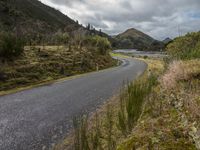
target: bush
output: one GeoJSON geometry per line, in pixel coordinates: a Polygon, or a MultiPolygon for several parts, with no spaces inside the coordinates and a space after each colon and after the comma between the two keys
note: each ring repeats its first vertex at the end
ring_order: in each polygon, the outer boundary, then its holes
{"type": "Polygon", "coordinates": [[[91,36],[87,37],[84,41],[84,42],[86,45],[90,45],[97,48],[99,53],[102,55],[104,55],[109,51],[107,50],[111,49],[111,45],[107,38],[105,38],[98,36],[91,36]]]}
{"type": "Polygon", "coordinates": [[[22,38],[19,38],[13,34],[9,33],[1,33],[0,36],[0,57],[9,58],[14,56],[18,56],[22,54],[24,50],[24,42],[22,38]]]}
{"type": "Polygon", "coordinates": [[[181,59],[191,59],[200,58],[200,32],[196,32],[198,33],[189,33],[186,35],[175,39],[174,41],[167,45],[167,49],[166,47],[168,53],[172,58],[181,59]]]}

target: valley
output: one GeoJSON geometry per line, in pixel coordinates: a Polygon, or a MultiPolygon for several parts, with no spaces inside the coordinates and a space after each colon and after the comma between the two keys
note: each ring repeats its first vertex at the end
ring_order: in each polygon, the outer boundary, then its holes
{"type": "Polygon", "coordinates": [[[166,1],[165,5],[157,1],[134,0],[130,1],[108,1],[76,0],[72,1],[56,0],[0,0],[0,150],[7,150],[131,150],[135,149],[184,150],[200,150],[200,57],[199,0],[181,2],[177,0],[171,1],[166,1]]]}

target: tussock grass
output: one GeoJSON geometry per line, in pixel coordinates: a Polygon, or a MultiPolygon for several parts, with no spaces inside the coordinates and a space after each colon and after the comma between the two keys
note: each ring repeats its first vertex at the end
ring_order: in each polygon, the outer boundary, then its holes
{"type": "Polygon", "coordinates": [[[183,61],[179,60],[181,61],[174,61],[171,63],[170,63],[167,71],[163,77],[161,79],[161,83],[164,89],[165,88],[169,89],[173,88],[176,88],[177,82],[182,81],[188,81],[192,79],[192,78],[199,77],[200,75],[200,64],[199,60],[191,60],[183,61]]]}
{"type": "Polygon", "coordinates": [[[120,110],[118,114],[119,124],[119,128],[122,132],[125,136],[126,135],[131,132],[133,128],[141,113],[143,104],[145,99],[151,91],[151,89],[156,83],[156,77],[152,75],[151,75],[145,79],[136,81],[135,83],[129,83],[125,92],[124,91],[120,97],[120,110]]]}
{"type": "Polygon", "coordinates": [[[76,116],[73,120],[74,133],[74,149],[77,150],[88,150],[89,148],[88,138],[87,134],[88,126],[87,117],[84,116],[80,118],[76,118],[76,116]]]}
{"type": "Polygon", "coordinates": [[[185,61],[175,61],[171,62],[163,75],[159,79],[158,83],[152,90],[149,95],[147,102],[145,106],[144,112],[140,119],[133,128],[133,132],[118,147],[119,150],[144,149],[180,149],[195,150],[200,148],[200,140],[199,136],[200,126],[199,112],[200,108],[199,98],[200,88],[199,67],[200,65],[199,60],[189,60],[185,61]]]}

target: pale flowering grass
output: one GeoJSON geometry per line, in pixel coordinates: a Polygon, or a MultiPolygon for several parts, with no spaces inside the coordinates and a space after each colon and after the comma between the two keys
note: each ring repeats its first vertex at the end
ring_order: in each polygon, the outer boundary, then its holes
{"type": "Polygon", "coordinates": [[[167,89],[171,89],[176,88],[177,82],[181,80],[186,80],[184,81],[190,80],[190,78],[197,76],[200,74],[200,61],[198,60],[190,60],[188,61],[174,61],[170,64],[169,65],[167,72],[164,74],[160,81],[163,88],[167,89]]]}

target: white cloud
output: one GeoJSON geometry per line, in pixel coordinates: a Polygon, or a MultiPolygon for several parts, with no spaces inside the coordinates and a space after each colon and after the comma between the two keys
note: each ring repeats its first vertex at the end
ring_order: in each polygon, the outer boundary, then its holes
{"type": "Polygon", "coordinates": [[[179,34],[178,29],[179,26],[182,35],[188,32],[200,30],[200,0],[137,0],[72,0],[40,0],[44,3],[58,9],[62,12],[70,17],[75,20],[79,20],[79,22],[85,25],[89,23],[93,24],[95,27],[100,28],[105,32],[109,34],[117,34],[120,32],[122,32],[128,28],[132,28],[133,27],[138,29],[149,34],[157,39],[162,39],[168,37],[175,37],[179,34]]]}

